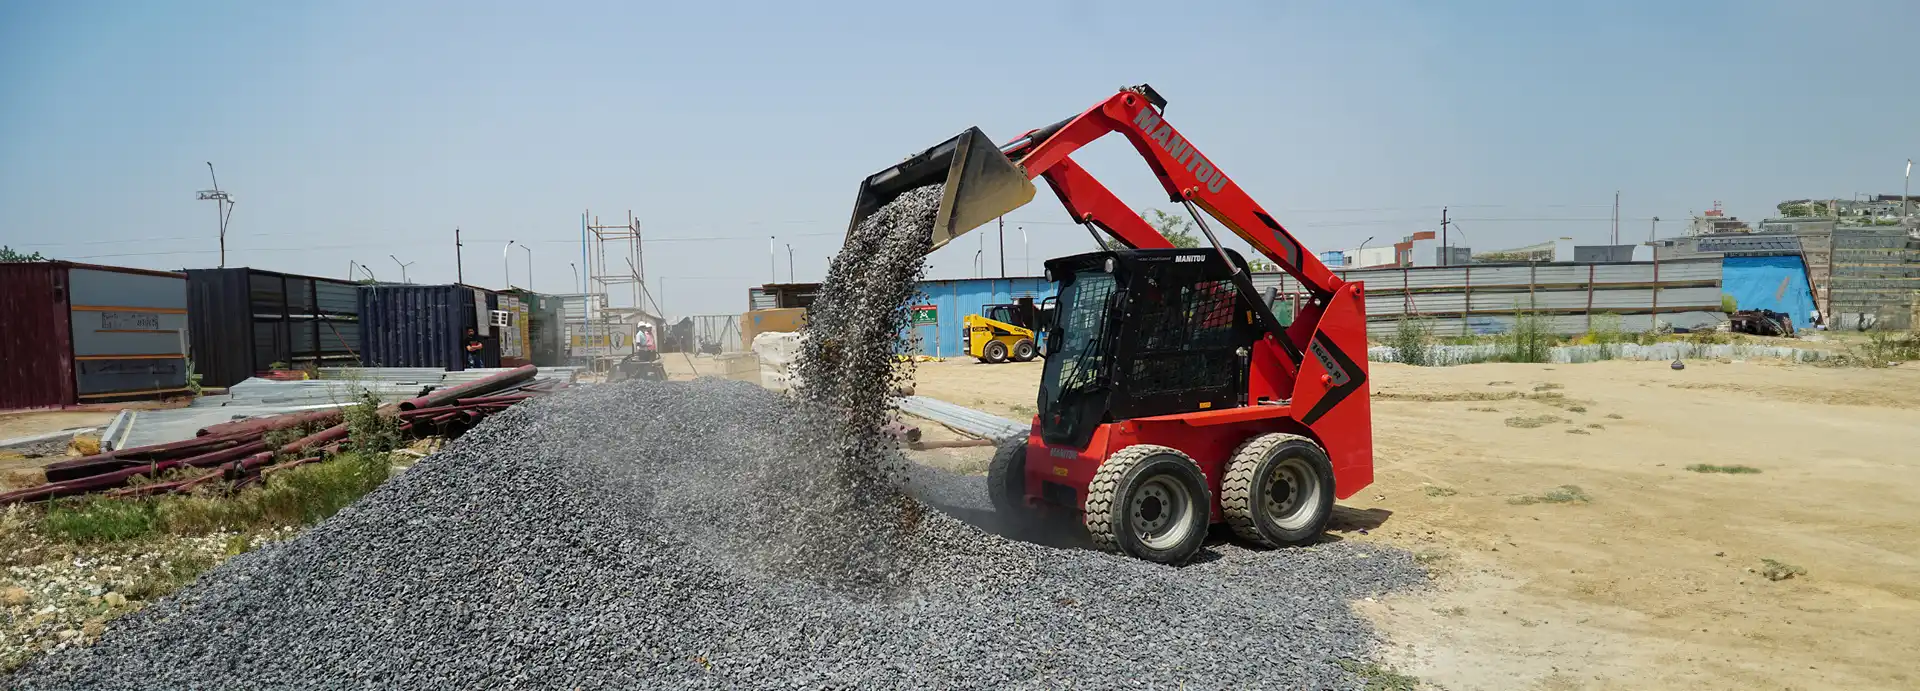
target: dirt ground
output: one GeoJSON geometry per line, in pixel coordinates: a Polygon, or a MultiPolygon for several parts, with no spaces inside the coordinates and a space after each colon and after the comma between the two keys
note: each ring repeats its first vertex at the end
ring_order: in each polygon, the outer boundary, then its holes
{"type": "Polygon", "coordinates": [[[89,411],[43,411],[39,412],[10,413],[0,414],[0,439],[9,439],[74,428],[103,426],[112,421],[117,412],[89,411]]]}
{"type": "MultiPolygon", "coordinates": [[[[1492,364],[1433,369],[1374,363],[1376,483],[1343,503],[1335,522],[1340,538],[1379,541],[1414,551],[1436,571],[1435,587],[1359,604],[1391,642],[1386,661],[1434,687],[1450,689],[1892,689],[1920,686],[1920,491],[1920,366],[1879,370],[1827,368],[1756,362],[1691,362],[1679,372],[1664,363],[1605,362],[1581,365],[1492,364]],[[1691,464],[1744,465],[1761,471],[1751,474],[1690,473],[1691,464]],[[1784,580],[1768,579],[1766,559],[1803,572],[1784,580]]],[[[1039,363],[989,365],[959,360],[921,365],[918,392],[1016,419],[1032,414],[1039,363]]],[[[965,448],[954,453],[984,466],[985,451],[965,448]]]]}

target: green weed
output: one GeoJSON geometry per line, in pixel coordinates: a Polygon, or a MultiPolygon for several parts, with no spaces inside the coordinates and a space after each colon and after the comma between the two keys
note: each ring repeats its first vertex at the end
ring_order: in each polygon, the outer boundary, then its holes
{"type": "Polygon", "coordinates": [[[1742,465],[1691,464],[1684,468],[1689,471],[1698,473],[1717,474],[1760,474],[1761,470],[1753,467],[1742,465]]]}
{"type": "Polygon", "coordinates": [[[1807,571],[1802,567],[1769,558],[1762,558],[1763,566],[1760,574],[1772,581],[1780,581],[1806,575],[1807,571]]]}
{"type": "Polygon", "coordinates": [[[1510,498],[1507,503],[1518,505],[1529,505],[1543,503],[1589,503],[1591,499],[1580,487],[1573,485],[1564,485],[1541,495],[1532,495],[1510,498]]]}
{"type": "Polygon", "coordinates": [[[1400,673],[1386,666],[1373,662],[1364,663],[1350,660],[1340,660],[1336,663],[1344,670],[1360,678],[1364,683],[1364,691],[1416,691],[1420,683],[1419,678],[1400,673]]]}
{"type": "Polygon", "coordinates": [[[1519,416],[1507,418],[1504,423],[1510,427],[1526,429],[1536,428],[1555,423],[1568,422],[1566,419],[1550,415],[1542,415],[1540,416],[1519,416]]]}

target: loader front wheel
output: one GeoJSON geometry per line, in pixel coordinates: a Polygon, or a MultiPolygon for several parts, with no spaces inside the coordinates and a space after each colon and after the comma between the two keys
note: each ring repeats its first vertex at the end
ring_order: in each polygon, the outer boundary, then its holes
{"type": "Polygon", "coordinates": [[[1035,513],[1026,503],[1026,457],[1029,444],[1024,436],[1002,441],[998,446],[987,471],[988,491],[991,504],[1004,523],[1011,524],[1023,523],[1033,518],[1035,513]]]}
{"type": "Polygon", "coordinates": [[[1022,362],[1027,362],[1035,358],[1036,353],[1034,341],[1030,339],[1020,339],[1014,346],[1012,353],[1012,357],[1015,361],[1022,362]]]}
{"type": "Polygon", "coordinates": [[[1005,343],[995,340],[987,343],[983,346],[981,360],[988,363],[996,364],[1001,363],[1006,361],[1008,357],[1008,350],[1005,343]]]}
{"type": "Polygon", "coordinates": [[[1169,447],[1141,444],[1127,447],[1107,458],[1089,484],[1083,520],[1094,542],[1101,548],[1160,563],[1185,563],[1203,546],[1208,531],[1210,502],[1205,477],[1198,465],[1187,455],[1169,447]]]}
{"type": "Polygon", "coordinates": [[[1330,518],[1334,499],[1334,485],[1330,464],[1324,450],[1310,439],[1294,434],[1271,433],[1255,437],[1241,444],[1230,459],[1222,479],[1221,500],[1222,512],[1230,528],[1241,538],[1268,547],[1295,546],[1313,543],[1322,535],[1330,518]]]}

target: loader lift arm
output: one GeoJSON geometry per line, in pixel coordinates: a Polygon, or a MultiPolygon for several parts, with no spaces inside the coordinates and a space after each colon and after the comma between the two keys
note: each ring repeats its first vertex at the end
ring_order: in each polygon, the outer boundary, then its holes
{"type": "MultiPolygon", "coordinates": [[[[1310,253],[1286,229],[1163,119],[1164,100],[1147,85],[1125,89],[1073,118],[1027,133],[1001,150],[1029,177],[1044,177],[1077,222],[1099,228],[1134,248],[1171,247],[1167,240],[1070,158],[1074,151],[1112,132],[1122,133],[1147,162],[1173,202],[1187,204],[1205,211],[1301,283],[1313,298],[1292,327],[1283,329],[1268,309],[1259,315],[1295,368],[1302,362],[1302,345],[1310,338],[1321,306],[1345,284],[1310,253]]],[[[1236,275],[1235,283],[1250,299],[1261,304],[1248,277],[1236,275]]]]}

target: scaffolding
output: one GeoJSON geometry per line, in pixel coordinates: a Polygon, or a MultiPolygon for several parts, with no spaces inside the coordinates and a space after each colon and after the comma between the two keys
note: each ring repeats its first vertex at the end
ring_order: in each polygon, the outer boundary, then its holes
{"type": "Polygon", "coordinates": [[[580,277],[583,303],[577,318],[569,314],[569,335],[570,353],[573,357],[598,358],[623,356],[632,352],[634,328],[639,323],[650,323],[656,338],[661,320],[656,303],[646,289],[643,235],[640,225],[630,209],[623,224],[604,223],[590,209],[582,212],[582,249],[581,266],[586,275],[580,277]],[[627,294],[628,306],[615,306],[610,297],[615,293],[627,294]]]}

